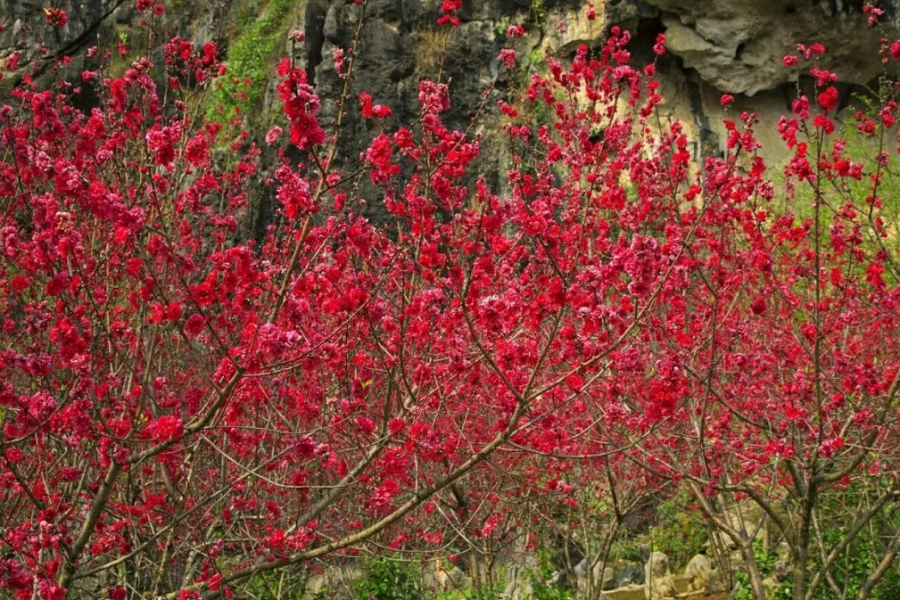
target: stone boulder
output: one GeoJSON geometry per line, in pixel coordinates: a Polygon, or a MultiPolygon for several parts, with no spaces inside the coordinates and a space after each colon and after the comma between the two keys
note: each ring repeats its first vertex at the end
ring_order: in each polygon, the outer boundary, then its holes
{"type": "Polygon", "coordinates": [[[711,570],[706,593],[710,594],[723,593],[731,590],[730,579],[727,574],[727,573],[720,569],[716,568],[711,570]]]}
{"type": "Polygon", "coordinates": [[[629,564],[624,566],[617,574],[613,583],[613,587],[618,588],[634,584],[643,585],[645,580],[645,575],[643,569],[640,565],[633,565],[629,564]]]}
{"type": "Polygon", "coordinates": [[[588,577],[590,577],[594,588],[600,585],[600,589],[609,589],[614,586],[615,576],[615,570],[610,566],[605,566],[601,574],[601,563],[597,562],[589,571],[589,564],[587,559],[585,558],[573,569],[578,580],[578,589],[588,589],[588,577]]]}
{"type": "MultiPolygon", "coordinates": [[[[787,0],[776,2],[769,0],[707,0],[700,2],[685,0],[644,0],[648,4],[660,9],[667,40],[667,48],[682,59],[685,67],[696,70],[702,79],[719,90],[751,96],[763,91],[775,89],[796,77],[796,71],[784,68],[781,61],[785,54],[796,53],[798,44],[822,43],[827,51],[820,61],[820,66],[837,72],[841,81],[864,85],[882,73],[882,65],[871,57],[877,56],[882,31],[867,26],[867,17],[862,11],[863,1],[843,0],[787,0]]],[[[896,14],[900,1],[880,2],[888,9],[888,14],[896,14]]],[[[883,19],[890,36],[896,37],[896,29],[890,19],[883,19]]]]}
{"type": "Polygon", "coordinates": [[[646,600],[661,600],[665,598],[674,598],[677,594],[673,578],[669,568],[668,556],[661,552],[656,551],[651,552],[644,567],[645,577],[645,583],[644,588],[646,600]]]}
{"type": "Polygon", "coordinates": [[[708,590],[712,568],[709,560],[704,554],[697,554],[687,564],[684,575],[687,580],[688,588],[688,592],[700,591],[704,591],[708,590]]]}

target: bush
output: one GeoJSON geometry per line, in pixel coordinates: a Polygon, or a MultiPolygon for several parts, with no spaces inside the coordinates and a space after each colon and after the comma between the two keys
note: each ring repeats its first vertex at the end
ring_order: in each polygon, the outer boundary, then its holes
{"type": "Polygon", "coordinates": [[[365,577],[354,583],[355,599],[360,600],[422,600],[422,588],[421,575],[412,563],[396,558],[374,558],[367,562],[365,569],[365,577]]]}

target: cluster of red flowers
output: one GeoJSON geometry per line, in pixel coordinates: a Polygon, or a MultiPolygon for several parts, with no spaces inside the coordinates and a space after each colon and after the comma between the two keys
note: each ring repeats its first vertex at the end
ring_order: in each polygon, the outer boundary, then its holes
{"type": "MultiPolygon", "coordinates": [[[[442,121],[452,99],[448,84],[424,80],[418,88],[419,114],[413,123],[394,124],[391,110],[362,91],[358,110],[378,131],[358,158],[338,167],[337,137],[306,74],[287,58],[278,63],[278,93],[292,151],[281,150],[268,178],[259,177],[259,152],[246,131],[223,143],[222,127],[193,114],[184,94],[225,73],[217,48],[175,38],[164,45],[164,78],[148,57],[136,59],[120,78],[89,72],[81,78],[100,89],[99,105],[82,113],[65,86],[46,90],[23,84],[0,110],[0,550],[0,587],[18,600],[57,600],[92,593],[101,581],[109,600],[126,599],[130,587],[167,600],[234,595],[258,574],[329,555],[351,554],[369,538],[399,551],[419,546],[435,552],[462,540],[511,540],[524,527],[533,548],[542,515],[595,507],[600,479],[620,492],[646,493],[662,481],[684,483],[709,517],[712,493],[777,501],[800,481],[823,492],[854,484],[893,487],[900,380],[900,264],[884,208],[898,104],[892,99],[855,119],[862,136],[882,141],[874,158],[859,158],[834,132],[840,101],[836,75],[820,66],[825,49],[814,43],[783,59],[787,68],[809,60],[817,92],[799,96],[777,128],[791,154],[785,172],[792,197],[786,210],[775,201],[750,111],[726,120],[724,154],[693,163],[686,128],[657,119],[662,98],[653,66],[632,66],[628,32],[616,28],[596,52],[582,45],[568,62],[548,59],[546,74],[534,73],[520,99],[486,93],[484,108],[499,105],[511,160],[496,190],[477,169],[483,140],[442,121]],[[277,203],[275,224],[256,242],[245,236],[249,199],[263,185],[277,203]],[[394,220],[382,230],[358,215],[363,202],[382,202],[394,220]]],[[[461,0],[443,0],[440,23],[458,26],[461,0]]],[[[65,26],[65,12],[48,8],[48,25],[65,26]]],[[[353,81],[352,62],[341,55],[341,76],[353,81]]],[[[274,126],[264,140],[277,146],[283,128],[274,126]]],[[[512,48],[499,55],[504,67],[516,66],[512,48]]],[[[506,33],[513,44],[525,31],[514,24],[506,33]]],[[[665,52],[662,35],[653,45],[654,57],[665,52]]],[[[137,0],[142,12],[158,4],[137,0]]]]}

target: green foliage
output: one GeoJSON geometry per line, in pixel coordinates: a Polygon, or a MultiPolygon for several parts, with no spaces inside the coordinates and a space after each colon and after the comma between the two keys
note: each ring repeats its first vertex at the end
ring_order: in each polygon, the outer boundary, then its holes
{"type": "Polygon", "coordinates": [[[452,589],[439,592],[436,596],[436,600],[469,600],[469,597],[461,590],[452,589]]]}
{"type": "Polygon", "coordinates": [[[260,104],[268,77],[276,62],[274,59],[280,47],[284,44],[293,12],[306,3],[293,0],[269,0],[258,17],[252,20],[245,16],[248,21],[228,48],[227,61],[227,74],[222,80],[222,85],[215,90],[207,110],[207,115],[211,120],[226,121],[238,113],[247,114],[260,104]],[[220,106],[225,110],[221,113],[217,112],[220,106]]]}
{"type": "MultiPolygon", "coordinates": [[[[816,600],[839,600],[843,597],[856,598],[861,588],[883,557],[886,544],[900,527],[900,516],[887,512],[874,518],[871,526],[862,530],[840,558],[830,568],[832,579],[844,588],[844,596],[839,596],[826,582],[820,582],[815,594],[816,600]]],[[[844,539],[850,519],[846,512],[847,506],[867,506],[866,491],[852,485],[833,498],[823,499],[821,519],[823,543],[826,549],[834,548],[844,539]]],[[[868,597],[873,600],[895,600],[900,598],[900,572],[892,568],[868,597]]],[[[760,540],[754,542],[754,557],[763,578],[773,577],[776,571],[775,564],[779,557],[772,548],[766,553],[760,540]]],[[[753,600],[748,573],[735,573],[735,586],[734,600],[753,600]]],[[[769,600],[790,600],[792,596],[792,581],[786,580],[778,583],[768,596],[769,600]]],[[[821,564],[819,552],[813,552],[809,579],[819,570],[821,564]]]]}
{"type": "Polygon", "coordinates": [[[494,30],[496,35],[501,38],[505,38],[507,30],[509,26],[513,25],[513,21],[511,20],[509,16],[505,15],[496,21],[495,29],[494,30]]]}
{"type": "Polygon", "coordinates": [[[305,582],[303,573],[296,578],[292,578],[287,572],[276,573],[272,572],[263,572],[254,576],[250,583],[248,592],[252,598],[262,598],[274,600],[305,600],[305,582]]]}
{"type": "Polygon", "coordinates": [[[544,24],[547,14],[547,8],[544,0],[532,0],[527,21],[530,26],[539,28],[544,24]]]}
{"type": "Polygon", "coordinates": [[[532,593],[531,598],[534,600],[570,600],[572,596],[572,592],[558,583],[552,582],[553,574],[552,558],[549,552],[541,551],[539,554],[539,568],[531,571],[528,574],[532,587],[532,593]]]}
{"type": "Polygon", "coordinates": [[[895,600],[900,597],[900,569],[895,568],[888,571],[885,575],[879,586],[877,586],[871,597],[875,600],[895,600]]]}
{"type": "Polygon", "coordinates": [[[354,591],[356,600],[368,600],[372,598],[379,600],[422,600],[422,589],[420,573],[411,563],[394,558],[377,558],[368,563],[365,570],[366,576],[354,583],[354,591]]]}
{"type": "Polygon", "coordinates": [[[614,562],[619,562],[642,563],[643,561],[640,551],[640,545],[633,536],[622,536],[615,539],[611,546],[609,554],[609,561],[614,562]]]}
{"type": "Polygon", "coordinates": [[[534,579],[532,582],[532,596],[533,600],[570,600],[572,596],[571,590],[567,589],[556,583],[548,583],[542,579],[534,579]]]}
{"type": "Polygon", "coordinates": [[[483,590],[480,592],[468,589],[449,589],[451,590],[441,591],[436,595],[435,600],[500,600],[501,596],[501,591],[497,590],[483,590]]]}
{"type": "Polygon", "coordinates": [[[751,588],[749,575],[746,572],[740,571],[734,574],[734,578],[735,586],[730,597],[734,600],[754,600],[751,588]]]}
{"type": "MultiPolygon", "coordinates": [[[[753,542],[753,557],[763,578],[772,577],[775,572],[775,563],[779,558],[771,549],[767,552],[759,539],[753,542]]],[[[740,571],[734,574],[735,587],[733,596],[734,600],[753,600],[753,593],[750,586],[750,577],[746,572],[740,571]]],[[[769,600],[791,600],[793,590],[790,580],[778,582],[774,589],[770,590],[768,596],[769,600]]]]}
{"type": "Polygon", "coordinates": [[[689,495],[684,490],[679,493],[661,503],[656,510],[656,522],[651,531],[649,544],[654,551],[660,551],[668,554],[670,567],[674,571],[678,571],[683,568],[692,557],[702,550],[708,538],[707,530],[701,521],[698,513],[687,509],[689,495]]]}
{"type": "MultiPolygon", "coordinates": [[[[886,511],[874,518],[869,527],[863,529],[841,557],[834,563],[831,569],[834,580],[847,587],[846,597],[855,598],[870,574],[874,571],[884,555],[888,543],[900,527],[900,516],[886,511]]],[[[867,506],[871,500],[861,486],[853,485],[822,504],[826,516],[819,521],[824,526],[822,533],[826,548],[831,548],[840,543],[846,533],[847,524],[840,514],[849,506],[867,506]]],[[[895,600],[900,597],[900,575],[896,568],[888,572],[869,597],[874,600],[895,600]]],[[[829,585],[822,585],[816,593],[817,600],[838,600],[838,597],[829,585]]]]}
{"type": "MultiPolygon", "coordinates": [[[[818,185],[822,200],[820,214],[821,228],[826,237],[836,217],[845,206],[852,205],[859,211],[869,211],[870,205],[866,200],[872,193],[871,176],[879,171],[883,174],[900,172],[900,155],[894,151],[893,136],[886,131],[887,140],[882,140],[878,128],[872,137],[859,130],[859,121],[849,116],[835,125],[840,129],[833,136],[845,142],[844,157],[866,166],[860,181],[851,177],[824,179],[816,183],[791,179],[790,186],[784,175],[773,169],[768,176],[772,179],[776,192],[772,207],[774,215],[792,214],[797,224],[815,218],[814,185],[818,185]],[[883,166],[878,170],[879,155],[883,150],[883,166]]],[[[877,195],[882,201],[882,207],[872,215],[880,218],[886,223],[889,237],[896,237],[899,233],[897,225],[900,220],[900,177],[883,176],[877,188],[877,195]]],[[[851,102],[842,112],[847,115],[860,115],[880,124],[879,108],[889,101],[887,94],[891,85],[885,80],[878,85],[880,97],[860,94],[853,95],[851,102]]],[[[872,228],[864,227],[862,232],[864,249],[875,250],[882,242],[872,228]]],[[[816,138],[808,140],[811,154],[822,153],[831,157],[834,147],[816,148],[816,138]]],[[[890,269],[882,275],[889,285],[896,285],[890,269]]],[[[850,268],[863,272],[867,265],[864,261],[850,268]]]]}

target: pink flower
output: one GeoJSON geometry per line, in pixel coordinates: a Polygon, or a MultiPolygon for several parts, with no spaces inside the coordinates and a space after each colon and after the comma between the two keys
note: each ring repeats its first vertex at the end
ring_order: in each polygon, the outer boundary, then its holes
{"type": "Polygon", "coordinates": [[[181,305],[177,302],[173,302],[166,306],[165,311],[165,318],[170,321],[174,321],[179,320],[182,314],[182,310],[181,305]]]}
{"type": "Polygon", "coordinates": [[[565,379],[565,384],[570,390],[574,392],[578,392],[582,390],[584,383],[583,378],[576,373],[568,375],[565,379]]]}
{"type": "Polygon", "coordinates": [[[441,9],[442,16],[438,20],[438,24],[442,26],[448,24],[449,24],[455,27],[460,25],[460,19],[456,16],[452,14],[458,11],[462,8],[462,0],[444,0],[441,9]]]}
{"type": "Polygon", "coordinates": [[[525,28],[520,24],[516,24],[508,27],[506,31],[506,36],[509,38],[517,38],[524,37],[525,33],[525,28]]]}
{"type": "Polygon", "coordinates": [[[757,296],[750,304],[751,311],[756,315],[760,315],[766,312],[767,306],[764,296],[757,296]]]}
{"type": "Polygon", "coordinates": [[[374,183],[385,183],[390,176],[399,173],[399,166],[391,164],[392,152],[393,150],[390,138],[385,134],[381,134],[372,141],[372,143],[365,153],[366,161],[372,166],[371,177],[374,183]]]}
{"type": "Polygon", "coordinates": [[[866,3],[863,8],[863,13],[868,15],[868,23],[869,27],[873,27],[877,24],[878,18],[882,16],[885,12],[881,9],[876,7],[870,3],[866,3]]]}
{"type": "Polygon", "coordinates": [[[335,70],[339,76],[343,76],[344,66],[344,62],[345,54],[343,48],[335,48],[332,53],[334,65],[335,70]]]}
{"type": "Polygon", "coordinates": [[[443,541],[443,536],[442,532],[438,531],[437,532],[429,533],[423,535],[423,540],[428,543],[433,544],[439,544],[443,541]]]}
{"type": "Polygon", "coordinates": [[[184,156],[193,166],[198,167],[204,166],[208,164],[210,155],[206,140],[203,135],[199,134],[191,138],[188,142],[185,151],[184,156]]]}
{"type": "Polygon", "coordinates": [[[803,44],[798,44],[798,52],[807,60],[811,60],[815,56],[819,55],[824,54],[825,50],[824,46],[820,43],[814,43],[807,47],[803,44]]]}
{"type": "Polygon", "coordinates": [[[265,137],[265,141],[269,144],[275,143],[283,131],[281,127],[277,126],[273,126],[267,133],[265,137]]]}
{"type": "Polygon", "coordinates": [[[506,48],[501,51],[497,59],[502,63],[509,69],[513,69],[515,66],[516,56],[516,52],[512,49],[506,48]]]}
{"type": "Polygon", "coordinates": [[[665,47],[666,37],[664,33],[659,33],[656,38],[655,43],[653,47],[653,52],[658,56],[665,54],[665,47]]]}
{"type": "Polygon", "coordinates": [[[822,442],[819,449],[823,457],[828,458],[832,457],[837,451],[844,447],[844,440],[841,436],[836,438],[828,439],[822,442]]]}
{"type": "Polygon", "coordinates": [[[358,416],[356,420],[357,424],[360,429],[364,434],[368,435],[375,431],[376,427],[375,423],[371,419],[362,416],[358,416]]]}
{"type": "Polygon", "coordinates": [[[58,273],[47,283],[45,292],[48,296],[53,297],[58,295],[63,292],[68,285],[69,281],[69,277],[67,273],[58,273]]]}
{"type": "Polygon", "coordinates": [[[377,104],[372,106],[372,110],[373,116],[377,118],[386,118],[392,116],[392,112],[390,108],[383,105],[377,104]]]}
{"type": "Polygon", "coordinates": [[[5,63],[5,67],[7,71],[15,71],[18,67],[19,62],[22,54],[18,52],[14,52],[7,58],[5,63]]]}
{"type": "Polygon", "coordinates": [[[895,60],[900,61],[900,40],[897,40],[891,45],[890,50],[892,56],[895,60]]]}
{"type": "Polygon", "coordinates": [[[119,587],[115,588],[111,588],[107,590],[107,595],[110,600],[125,600],[127,591],[124,587],[119,587]]]}
{"type": "Polygon", "coordinates": [[[498,524],[499,518],[498,514],[494,514],[489,517],[482,528],[481,533],[483,537],[490,537],[496,529],[498,524]]]}
{"type": "Polygon", "coordinates": [[[359,102],[361,109],[361,113],[364,118],[373,118],[372,99],[370,94],[366,92],[361,92],[359,96],[359,102]]]}

